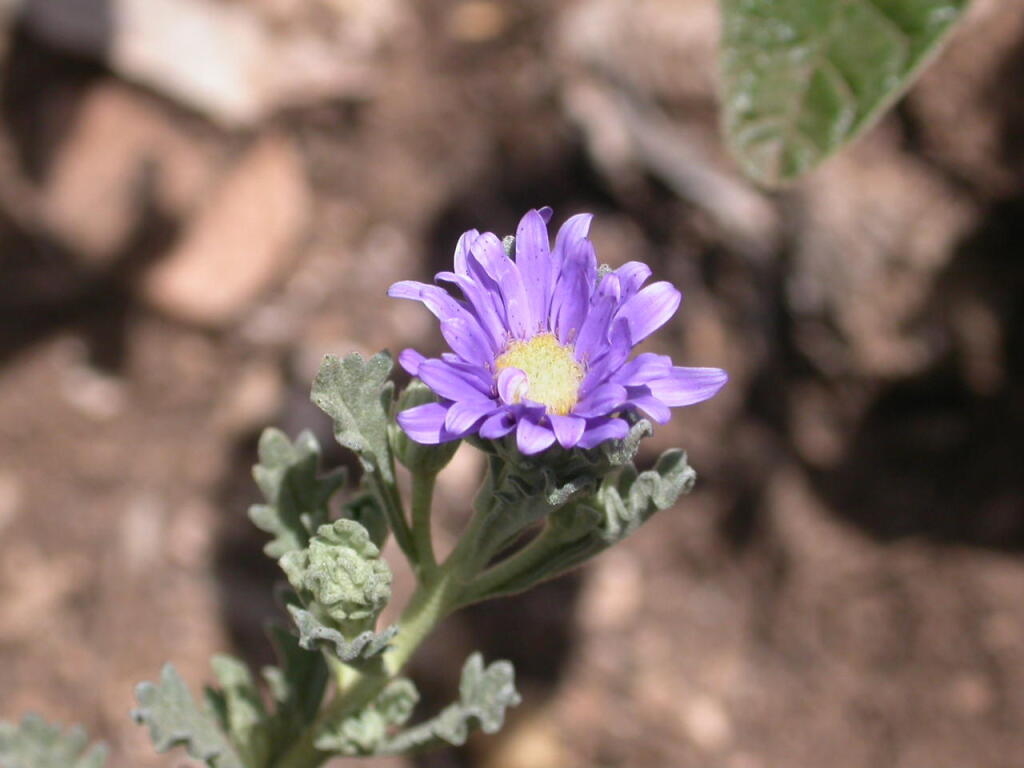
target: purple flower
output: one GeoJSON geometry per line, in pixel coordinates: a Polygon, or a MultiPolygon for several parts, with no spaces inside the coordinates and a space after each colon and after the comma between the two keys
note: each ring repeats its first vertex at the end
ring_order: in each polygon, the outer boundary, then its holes
{"type": "Polygon", "coordinates": [[[641,262],[630,262],[610,272],[599,272],[594,248],[587,236],[592,214],[577,214],[563,223],[551,248],[547,228],[552,209],[531,210],[520,220],[515,239],[515,260],[508,257],[498,236],[471,230],[463,234],[456,247],[453,272],[438,272],[435,281],[457,288],[462,298],[456,298],[444,287],[411,281],[396,282],[388,291],[390,296],[421,301],[440,321],[440,330],[452,351],[430,359],[409,348],[398,357],[404,369],[421,379],[441,400],[399,412],[398,423],[414,441],[436,445],[473,434],[496,440],[515,431],[518,450],[534,455],[552,446],[591,448],[607,440],[624,438],[630,429],[622,414],[635,411],[660,424],[670,420],[670,407],[690,405],[713,397],[728,378],[722,369],[673,366],[668,356],[646,353],[628,359],[634,347],[667,322],[680,305],[681,293],[667,281],[644,285],[652,271],[641,262]]]}

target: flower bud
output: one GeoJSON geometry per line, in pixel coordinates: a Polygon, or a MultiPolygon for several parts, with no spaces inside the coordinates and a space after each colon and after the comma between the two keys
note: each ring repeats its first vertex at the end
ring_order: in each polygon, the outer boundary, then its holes
{"type": "MultiPolygon", "coordinates": [[[[392,451],[401,463],[414,473],[437,474],[449,463],[458,447],[460,441],[456,440],[436,445],[423,445],[412,440],[393,420],[389,425],[389,435],[392,451]]],[[[398,398],[397,412],[437,401],[436,395],[419,379],[413,379],[398,398]]]]}

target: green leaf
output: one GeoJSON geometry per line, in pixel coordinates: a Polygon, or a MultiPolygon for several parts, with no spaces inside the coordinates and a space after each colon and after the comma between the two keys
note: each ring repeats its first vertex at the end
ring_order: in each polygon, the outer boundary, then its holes
{"type": "Polygon", "coordinates": [[[378,656],[387,650],[398,629],[397,625],[392,625],[378,633],[370,630],[348,637],[337,629],[326,625],[310,612],[291,604],[288,609],[300,633],[299,644],[303,649],[327,649],[343,662],[351,664],[360,661],[365,661],[378,656]]]}
{"type": "Polygon", "coordinates": [[[320,750],[348,756],[369,755],[380,752],[390,730],[407,722],[420,696],[412,682],[404,678],[397,678],[389,683],[371,704],[356,714],[324,725],[316,736],[315,745],[320,750]]]}
{"type": "Polygon", "coordinates": [[[354,520],[342,519],[320,527],[306,549],[290,551],[279,562],[302,605],[287,605],[300,634],[299,645],[306,649],[327,649],[346,663],[368,660],[380,655],[387,647],[396,630],[393,626],[378,634],[373,631],[377,617],[390,598],[392,573],[365,528],[354,520]]]}
{"type": "Polygon", "coordinates": [[[723,121],[729,143],[744,172],[760,183],[774,185],[799,177],[867,128],[905,90],[942,41],[963,12],[968,0],[719,0],[723,17],[721,59],[723,90],[723,121]]]}
{"type": "Polygon", "coordinates": [[[389,753],[401,753],[442,742],[458,746],[462,746],[475,726],[487,734],[495,733],[502,727],[507,708],[518,705],[521,699],[515,688],[513,667],[508,661],[496,661],[485,668],[481,654],[473,653],[464,664],[459,688],[460,699],[426,722],[403,731],[387,741],[379,751],[389,753]]]}
{"type": "Polygon", "coordinates": [[[262,433],[259,443],[259,463],[253,467],[253,475],[267,502],[250,507],[249,517],[258,528],[275,536],[264,548],[265,554],[276,559],[293,550],[304,548],[313,532],[328,519],[328,500],[345,482],[345,473],[340,471],[319,477],[321,450],[315,437],[308,431],[302,432],[293,444],[281,430],[269,428],[262,433]]]}
{"type": "Polygon", "coordinates": [[[226,732],[245,764],[251,766],[263,766],[270,755],[271,742],[267,727],[268,718],[259,691],[247,665],[238,659],[227,655],[216,655],[210,663],[221,689],[206,688],[207,701],[218,716],[221,728],[226,732]]]}
{"type": "Polygon", "coordinates": [[[311,398],[316,405],[333,419],[335,437],[339,443],[358,454],[365,469],[369,472],[377,471],[386,484],[394,482],[388,439],[388,424],[393,395],[393,383],[387,380],[393,367],[391,357],[384,351],[365,361],[359,353],[353,353],[342,359],[329,355],[324,358],[312,389],[311,398]]]}
{"type": "Polygon", "coordinates": [[[65,731],[60,726],[49,724],[36,715],[26,715],[19,725],[0,721],[0,768],[103,768],[106,761],[107,751],[105,746],[98,744],[89,747],[87,733],[78,725],[65,731]]]}
{"type": "Polygon", "coordinates": [[[661,454],[654,468],[637,475],[632,466],[625,468],[618,478],[611,478],[603,484],[598,494],[598,501],[604,512],[603,524],[596,529],[596,535],[608,546],[622,540],[631,534],[657,511],[667,509],[674,505],[680,495],[690,492],[696,480],[696,472],[689,466],[685,453],[676,448],[661,454]]]}
{"type": "Polygon", "coordinates": [[[340,629],[354,629],[361,631],[371,625],[390,598],[392,575],[387,563],[380,556],[380,550],[370,539],[368,531],[354,520],[340,519],[331,524],[321,526],[306,549],[290,551],[280,560],[280,564],[303,604],[326,622],[331,622],[340,629]]]}
{"type": "Polygon", "coordinates": [[[296,734],[302,727],[315,719],[326,688],[328,677],[327,665],[322,654],[317,651],[302,648],[297,639],[291,633],[280,627],[270,627],[269,634],[279,660],[278,667],[264,667],[262,674],[277,705],[276,716],[281,722],[285,734],[296,734]]]}
{"type": "Polygon", "coordinates": [[[358,523],[366,529],[372,542],[379,548],[383,547],[389,530],[386,514],[376,496],[370,492],[365,492],[356,496],[344,505],[342,512],[343,516],[358,523]]]}
{"type": "Polygon", "coordinates": [[[521,550],[486,571],[470,584],[459,605],[467,605],[481,600],[517,593],[568,571],[629,536],[656,512],[673,506],[680,496],[692,489],[697,474],[687,463],[685,452],[670,449],[661,456],[653,469],[639,474],[631,463],[605,477],[595,497],[568,504],[553,512],[542,532],[521,550]]]}
{"type": "Polygon", "coordinates": [[[145,682],[136,687],[136,697],[140,706],[132,713],[136,722],[147,725],[155,748],[158,752],[165,752],[177,746],[184,746],[190,756],[206,762],[212,768],[244,768],[244,764],[217,726],[210,713],[199,710],[185,684],[172,665],[164,665],[160,682],[156,684],[145,682]]]}

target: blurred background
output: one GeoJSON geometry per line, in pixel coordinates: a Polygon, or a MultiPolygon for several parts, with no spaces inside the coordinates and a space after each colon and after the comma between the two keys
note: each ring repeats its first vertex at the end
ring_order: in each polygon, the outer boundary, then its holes
{"type": "MultiPolygon", "coordinates": [[[[643,462],[669,446],[684,445],[700,475],[696,491],[624,544],[575,574],[522,597],[479,606],[451,620],[413,665],[429,711],[447,703],[469,650],[514,660],[525,699],[502,734],[416,761],[431,768],[1022,768],[1024,754],[1024,2],[977,0],[938,61],[874,130],[799,184],[769,196],[740,178],[717,133],[715,60],[718,18],[713,0],[0,0],[0,720],[33,710],[52,720],[82,723],[113,747],[112,768],[188,765],[184,755],[156,756],[129,717],[133,686],[172,658],[195,690],[209,678],[208,655],[226,649],[260,665],[271,658],[260,627],[276,611],[268,589],[277,576],[244,512],[257,495],[249,476],[261,427],[312,428],[330,446],[329,423],[307,399],[322,354],[404,348],[440,351],[434,320],[416,304],[386,300],[384,289],[398,278],[426,279],[449,263],[458,234],[470,227],[509,233],[527,207],[553,205],[557,223],[578,210],[597,213],[592,235],[603,262],[645,261],[684,289],[683,309],[650,346],[685,364],[726,367],[733,379],[717,399],[680,412],[646,444],[643,462]]],[[[437,536],[457,536],[480,464],[464,450],[443,477],[437,536]]],[[[399,601],[410,577],[397,573],[399,601]]]]}

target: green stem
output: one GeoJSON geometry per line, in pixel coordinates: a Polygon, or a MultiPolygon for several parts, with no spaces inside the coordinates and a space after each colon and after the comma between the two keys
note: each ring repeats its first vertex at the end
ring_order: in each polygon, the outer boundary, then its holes
{"type": "Polygon", "coordinates": [[[412,532],[421,579],[428,579],[434,576],[437,566],[432,540],[431,519],[431,508],[436,478],[436,474],[415,472],[412,479],[412,532]]]}
{"type": "Polygon", "coordinates": [[[383,507],[390,527],[400,548],[409,560],[414,563],[416,562],[416,554],[412,534],[406,519],[401,497],[394,481],[386,481],[379,470],[373,473],[373,484],[379,500],[383,507]]]}

